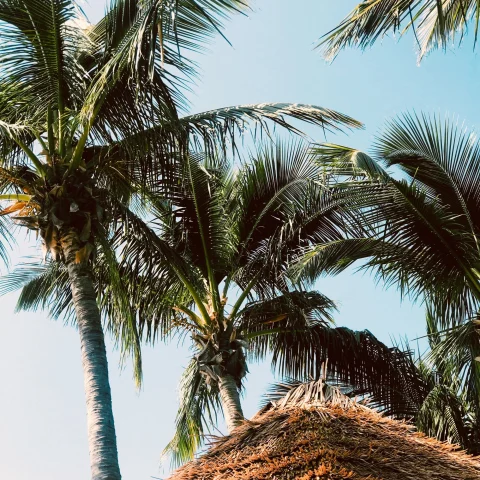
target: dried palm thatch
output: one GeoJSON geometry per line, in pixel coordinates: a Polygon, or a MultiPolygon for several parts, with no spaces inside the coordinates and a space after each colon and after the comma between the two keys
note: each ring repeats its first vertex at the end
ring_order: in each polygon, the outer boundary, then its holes
{"type": "Polygon", "coordinates": [[[346,480],[472,480],[480,478],[480,462],[450,445],[442,443],[415,432],[413,427],[403,422],[392,420],[344,396],[338,391],[318,381],[293,388],[282,399],[270,403],[251,420],[239,426],[232,435],[218,440],[206,454],[178,470],[169,480],[285,480],[289,479],[308,480],[346,480]]]}

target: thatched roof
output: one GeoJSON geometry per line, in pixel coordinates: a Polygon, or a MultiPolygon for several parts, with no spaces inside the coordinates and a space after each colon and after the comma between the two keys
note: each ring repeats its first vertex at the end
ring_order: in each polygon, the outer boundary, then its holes
{"type": "Polygon", "coordinates": [[[251,420],[238,427],[232,435],[218,440],[206,454],[178,470],[169,480],[285,480],[289,479],[308,480],[344,480],[475,480],[480,479],[480,462],[453,447],[415,432],[411,426],[405,423],[389,419],[372,410],[345,398],[335,397],[320,402],[300,401],[285,401],[267,407],[251,420]]]}

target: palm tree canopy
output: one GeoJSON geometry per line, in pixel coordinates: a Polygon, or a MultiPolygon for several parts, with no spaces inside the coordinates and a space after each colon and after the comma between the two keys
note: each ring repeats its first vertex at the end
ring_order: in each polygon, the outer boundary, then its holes
{"type": "MultiPolygon", "coordinates": [[[[398,286],[403,293],[426,302],[428,316],[428,329],[432,347],[432,358],[438,374],[448,379],[446,389],[440,385],[432,389],[423,409],[424,420],[428,409],[435,410],[450,397],[452,403],[466,404],[474,418],[478,418],[480,391],[480,339],[478,334],[479,286],[479,266],[480,254],[478,239],[480,231],[478,176],[480,171],[480,144],[475,134],[456,123],[434,117],[406,115],[389,123],[376,140],[372,157],[347,147],[324,145],[317,149],[318,159],[329,168],[339,183],[337,187],[351,194],[351,205],[357,212],[358,217],[372,233],[371,238],[347,239],[332,246],[342,262],[331,263],[329,247],[313,246],[306,250],[294,269],[299,278],[314,278],[321,271],[339,271],[356,260],[365,259],[364,268],[373,269],[381,280],[398,286]]],[[[459,423],[452,416],[451,425],[459,423]]],[[[456,415],[464,416],[459,408],[456,415]]],[[[464,435],[457,431],[457,438],[464,435]]]]}
{"type": "Polygon", "coordinates": [[[420,60],[434,48],[444,48],[453,43],[461,43],[470,26],[474,33],[474,41],[476,45],[479,26],[479,4],[477,0],[454,0],[446,2],[442,2],[435,0],[363,0],[354,9],[338,26],[323,36],[320,45],[323,49],[326,59],[333,60],[343,48],[353,46],[363,48],[370,46],[390,32],[402,36],[409,31],[413,32],[420,60]]]}
{"type": "Polygon", "coordinates": [[[311,245],[335,243],[349,237],[356,238],[364,232],[344,207],[342,194],[324,185],[324,168],[314,162],[309,146],[302,143],[279,145],[263,148],[247,162],[232,168],[223,156],[191,155],[178,173],[178,187],[150,198],[154,216],[150,225],[152,233],[146,236],[145,227],[138,219],[130,222],[131,234],[117,245],[124,258],[122,278],[132,278],[130,294],[140,322],[140,334],[152,341],[177,334],[193,336],[195,355],[182,380],[182,402],[177,423],[177,434],[170,446],[179,462],[191,457],[202,438],[205,421],[215,418],[215,410],[219,403],[218,381],[226,372],[235,379],[239,389],[247,370],[246,360],[249,356],[257,360],[272,354],[273,366],[282,374],[304,378],[319,377],[325,369],[338,378],[358,387],[392,384],[408,371],[408,362],[401,353],[382,344],[371,333],[331,327],[332,302],[321,294],[293,284],[289,277],[289,267],[303,250],[311,245]]]}
{"type": "MultiPolygon", "coordinates": [[[[334,246],[345,253],[343,264],[328,266],[333,269],[348,265],[347,260],[375,256],[366,266],[375,268],[386,282],[399,285],[402,291],[411,293],[414,298],[426,295],[443,327],[451,327],[477,315],[479,298],[478,274],[479,256],[478,237],[480,230],[478,177],[480,170],[480,143],[474,133],[447,119],[443,121],[436,117],[406,115],[390,122],[376,140],[372,157],[353,149],[334,145],[323,145],[317,149],[318,161],[328,166],[340,183],[336,187],[350,191],[350,207],[358,209],[361,220],[375,234],[371,238],[350,239],[334,246]],[[385,168],[398,171],[392,175],[385,168]]],[[[326,268],[323,263],[324,249],[320,246],[304,257],[297,268],[307,277],[316,275],[316,270],[326,268]]]]}

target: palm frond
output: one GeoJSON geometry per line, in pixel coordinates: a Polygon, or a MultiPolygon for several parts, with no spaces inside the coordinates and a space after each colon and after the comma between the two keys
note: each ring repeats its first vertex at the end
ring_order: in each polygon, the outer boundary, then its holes
{"type": "Polygon", "coordinates": [[[262,358],[269,352],[269,336],[284,333],[301,336],[308,334],[308,330],[318,325],[328,326],[333,323],[332,315],[335,305],[330,299],[317,292],[291,291],[271,299],[252,302],[246,305],[238,315],[235,322],[237,331],[243,338],[248,339],[251,351],[255,358],[262,358]]]}
{"type": "Polygon", "coordinates": [[[478,333],[478,324],[477,320],[471,320],[442,332],[442,339],[433,349],[430,354],[431,361],[439,367],[440,371],[447,369],[452,370],[451,374],[458,378],[460,383],[463,387],[468,401],[478,408],[480,407],[480,362],[476,359],[480,359],[480,336],[478,333]]]}
{"type": "Polygon", "coordinates": [[[445,48],[450,44],[461,43],[469,26],[473,27],[475,44],[477,39],[479,23],[479,17],[478,13],[479,5],[477,0],[454,0],[447,2],[440,2],[436,0],[364,0],[358,4],[350,14],[335,28],[323,36],[319,46],[323,48],[324,56],[332,61],[342,49],[352,46],[364,49],[370,46],[391,32],[400,36],[413,29],[419,61],[434,48],[445,48]]]}
{"type": "Polygon", "coordinates": [[[374,149],[375,154],[389,167],[398,166],[408,179],[426,189],[430,196],[437,198],[451,210],[459,215],[459,221],[465,220],[465,231],[470,230],[474,237],[480,221],[477,211],[480,200],[479,182],[480,178],[480,143],[475,132],[467,129],[456,121],[446,118],[442,121],[438,116],[405,114],[389,122],[383,132],[377,139],[374,149]]]}
{"type": "Polygon", "coordinates": [[[87,119],[101,103],[103,111],[97,120],[103,125],[96,125],[104,136],[110,130],[128,136],[128,122],[138,119],[140,112],[145,125],[130,125],[130,129],[139,132],[151,125],[149,118],[160,124],[167,118],[176,118],[176,108],[187,106],[182,90],[189,84],[189,79],[194,73],[194,65],[182,52],[203,50],[205,41],[215,33],[221,32],[223,21],[232,14],[241,11],[247,6],[247,2],[240,0],[183,0],[179,2],[169,3],[150,0],[141,3],[128,0],[114,0],[105,16],[90,32],[90,38],[95,45],[99,66],[95,74],[95,79],[89,90],[83,115],[87,119]],[[142,105],[143,113],[137,109],[139,97],[143,99],[142,105]]]}
{"type": "Polygon", "coordinates": [[[380,165],[372,158],[364,152],[350,147],[334,144],[325,143],[313,145],[311,152],[315,160],[325,171],[329,176],[334,177],[334,184],[336,185],[346,178],[350,180],[356,179],[383,180],[389,176],[380,165]]]}
{"type": "Polygon", "coordinates": [[[418,18],[418,7],[423,4],[422,0],[365,0],[360,2],[348,16],[335,28],[323,36],[320,44],[324,49],[324,54],[327,59],[333,60],[344,47],[355,46],[362,48],[370,46],[390,31],[398,32],[405,21],[409,27],[413,19],[418,18]]]}
{"type": "Polygon", "coordinates": [[[24,0],[20,1],[3,0],[0,4],[0,37],[1,41],[0,54],[0,64],[3,70],[8,72],[8,80],[16,85],[16,94],[20,100],[23,95],[29,102],[24,109],[46,118],[47,105],[63,113],[65,107],[71,107],[80,101],[85,90],[84,77],[86,73],[81,70],[76,63],[80,51],[88,45],[82,30],[75,26],[75,21],[79,18],[75,2],[69,0],[55,1],[24,0]]]}
{"type": "Polygon", "coordinates": [[[205,435],[209,433],[211,424],[215,423],[220,406],[218,387],[208,385],[200,371],[197,359],[192,359],[186,369],[181,381],[180,392],[180,407],[176,419],[176,431],[174,436],[162,453],[169,455],[172,461],[172,466],[178,466],[192,459],[197,450],[205,442],[205,435]]]}
{"type": "MultiPolygon", "coordinates": [[[[168,238],[157,235],[152,224],[148,224],[119,202],[114,203],[112,210],[115,214],[116,221],[112,226],[112,247],[121,260],[119,267],[122,279],[126,284],[130,305],[134,310],[139,323],[140,337],[145,333],[146,340],[155,341],[158,335],[164,339],[172,334],[178,316],[173,307],[183,306],[190,307],[195,304],[195,294],[198,299],[206,299],[206,286],[201,272],[188,263],[188,257],[184,257],[169,243],[168,238]]],[[[104,306],[109,313],[115,314],[115,306],[108,302],[104,306]]],[[[104,279],[108,282],[108,276],[104,279]]]]}
{"type": "MultiPolygon", "coordinates": [[[[407,115],[391,123],[385,132],[377,138],[375,150],[378,159],[390,167],[400,166],[403,178],[399,180],[381,168],[375,169],[374,160],[364,155],[361,162],[365,167],[364,180],[360,179],[362,169],[350,149],[328,147],[324,157],[319,154],[318,159],[335,178],[344,177],[348,180],[339,186],[348,199],[346,204],[355,211],[359,221],[374,240],[368,240],[364,246],[374,247],[372,258],[367,264],[388,284],[395,284],[414,299],[427,295],[432,308],[444,327],[460,322],[476,313],[478,306],[479,289],[474,266],[478,263],[478,234],[476,178],[478,167],[478,143],[475,136],[436,118],[420,117],[407,115]]],[[[322,265],[322,246],[318,245],[319,260],[315,260],[315,251],[304,257],[305,269],[312,262],[311,275],[315,272],[315,261],[322,265]]],[[[348,248],[350,241],[337,248],[348,248]]]]}
{"type": "Polygon", "coordinates": [[[123,280],[118,261],[110,243],[104,235],[97,234],[97,239],[106,268],[108,272],[108,282],[101,291],[102,285],[97,281],[97,287],[100,297],[104,297],[108,294],[112,306],[109,310],[108,321],[108,326],[113,332],[114,338],[120,343],[122,350],[122,354],[130,353],[133,359],[134,372],[134,376],[137,387],[140,387],[142,380],[142,363],[140,339],[137,327],[137,320],[134,312],[131,306],[131,301],[128,295],[127,286],[123,280]]]}
{"type": "MultiPolygon", "coordinates": [[[[307,198],[312,198],[315,189],[313,179],[318,175],[318,169],[311,161],[308,144],[300,142],[287,144],[279,143],[275,146],[260,148],[255,156],[241,167],[227,194],[226,212],[235,221],[232,225],[237,236],[238,252],[234,267],[237,271],[233,277],[234,281],[244,286],[254,277],[260,278],[255,287],[257,294],[262,289],[285,289],[284,282],[281,277],[288,259],[285,255],[285,247],[288,239],[292,240],[301,231],[299,227],[295,233],[286,230],[292,225],[296,227],[302,225],[300,215],[307,210],[307,198]]],[[[297,236],[297,244],[305,239],[305,234],[297,236]]],[[[295,247],[293,243],[288,246],[292,251],[295,247]]]]}
{"type": "Polygon", "coordinates": [[[60,264],[52,261],[46,263],[42,263],[38,260],[33,262],[20,263],[12,272],[0,277],[0,295],[4,295],[14,291],[21,290],[16,307],[16,311],[35,311],[40,308],[48,310],[51,317],[56,319],[62,316],[67,320],[72,318],[73,312],[70,287],[67,270],[60,264]]]}
{"type": "Polygon", "coordinates": [[[397,251],[396,248],[381,240],[373,238],[346,238],[318,244],[306,248],[298,254],[295,262],[290,268],[290,275],[294,281],[306,281],[312,284],[319,276],[331,274],[334,275],[340,273],[357,261],[367,259],[377,254],[381,258],[385,258],[397,251]]]}
{"type": "Polygon", "coordinates": [[[225,145],[229,140],[235,148],[235,137],[241,137],[250,124],[254,127],[253,133],[254,137],[258,134],[270,135],[269,122],[282,127],[289,131],[296,133],[302,132],[290,122],[296,120],[320,126],[326,131],[337,131],[346,128],[358,128],[363,127],[361,123],[346,115],[325,108],[312,105],[281,103],[262,103],[264,104],[241,105],[218,109],[181,118],[180,122],[190,134],[193,141],[200,141],[209,147],[216,144],[225,145]]]}
{"type": "Polygon", "coordinates": [[[341,131],[348,128],[359,128],[363,125],[352,118],[337,112],[317,106],[296,104],[278,103],[266,103],[263,104],[242,105],[218,109],[187,116],[176,119],[165,115],[159,119],[156,126],[142,130],[137,129],[136,133],[128,135],[119,142],[115,142],[115,147],[127,152],[131,151],[134,155],[143,148],[148,147],[150,154],[155,154],[166,163],[170,154],[182,155],[186,152],[188,147],[198,152],[205,151],[212,156],[230,150],[239,153],[239,145],[245,138],[249,129],[254,139],[265,138],[272,139],[273,127],[279,126],[295,134],[302,134],[298,127],[292,121],[301,121],[319,126],[326,131],[341,131]]]}
{"type": "Polygon", "coordinates": [[[419,430],[429,436],[447,442],[464,446],[468,444],[468,431],[465,425],[464,419],[465,413],[463,403],[451,389],[444,385],[437,385],[429,392],[422,405],[415,419],[415,424],[419,430]]]}

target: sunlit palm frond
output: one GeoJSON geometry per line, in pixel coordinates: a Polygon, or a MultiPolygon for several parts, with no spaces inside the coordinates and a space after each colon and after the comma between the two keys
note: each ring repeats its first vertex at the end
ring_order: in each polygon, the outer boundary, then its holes
{"type": "Polygon", "coordinates": [[[74,2],[69,0],[54,1],[25,0],[21,1],[3,0],[0,4],[0,19],[2,23],[0,31],[1,44],[0,51],[0,63],[4,72],[8,72],[9,81],[14,82],[16,86],[30,103],[25,107],[36,116],[43,112],[46,119],[47,105],[55,105],[62,113],[66,107],[71,108],[79,103],[85,90],[85,73],[75,64],[81,49],[88,46],[82,31],[74,24],[78,17],[78,11],[74,2]]]}
{"type": "Polygon", "coordinates": [[[479,5],[477,0],[454,0],[446,2],[440,2],[436,0],[364,0],[358,4],[352,12],[335,28],[323,36],[320,44],[327,59],[333,60],[343,48],[354,46],[363,49],[372,45],[378,40],[391,33],[402,36],[407,32],[413,30],[419,61],[434,48],[445,48],[450,44],[460,44],[463,40],[469,27],[473,27],[475,44],[477,39],[479,23],[478,9],[479,5]]]}
{"type": "Polygon", "coordinates": [[[343,180],[364,179],[368,179],[374,181],[388,180],[388,173],[372,158],[364,152],[350,147],[333,144],[326,143],[313,145],[311,151],[313,157],[320,167],[324,169],[324,173],[333,178],[335,187],[343,180]]]}
{"type": "MultiPolygon", "coordinates": [[[[105,17],[91,31],[90,36],[96,45],[100,66],[88,93],[84,115],[89,116],[100,102],[109,115],[100,116],[97,120],[110,122],[101,127],[104,133],[110,128],[125,134],[129,131],[121,126],[138,117],[138,111],[135,107],[139,97],[149,101],[142,103],[144,121],[148,122],[148,116],[158,123],[169,117],[175,118],[176,109],[186,107],[186,102],[182,91],[194,71],[194,64],[182,55],[185,50],[202,50],[206,39],[222,29],[222,20],[246,7],[246,2],[238,0],[187,0],[171,3],[152,0],[139,3],[127,0],[113,1],[105,17]],[[126,115],[130,110],[136,114],[126,115]],[[121,91],[123,96],[114,95],[121,91]],[[112,119],[120,121],[118,125],[112,119]]],[[[136,128],[137,132],[143,129],[136,128]]]]}
{"type": "Polygon", "coordinates": [[[343,48],[351,46],[356,46],[363,48],[370,46],[390,31],[398,32],[405,22],[408,28],[419,15],[418,9],[425,3],[421,0],[365,0],[360,2],[348,16],[335,28],[323,36],[320,44],[323,48],[325,57],[330,60],[334,59],[343,48]]]}
{"type": "Polygon", "coordinates": [[[183,155],[189,148],[195,151],[204,151],[213,156],[221,152],[233,151],[237,153],[242,142],[248,137],[248,131],[255,140],[272,139],[273,127],[279,126],[293,133],[302,134],[294,121],[301,121],[322,127],[326,131],[335,131],[353,128],[359,128],[363,125],[352,118],[337,112],[320,107],[308,105],[279,103],[266,103],[264,104],[241,105],[204,112],[179,118],[163,115],[156,126],[128,135],[113,145],[121,151],[132,152],[134,156],[142,149],[148,148],[149,152],[166,163],[172,154],[183,155]]]}
{"type": "Polygon", "coordinates": [[[262,103],[264,104],[241,105],[218,109],[181,118],[180,122],[191,134],[194,140],[198,139],[208,146],[216,143],[225,144],[227,139],[235,146],[235,137],[242,138],[246,129],[251,128],[253,136],[260,135],[269,136],[269,122],[296,133],[302,133],[290,121],[297,120],[320,126],[326,131],[336,131],[348,128],[358,128],[363,127],[361,123],[346,115],[321,107],[311,105],[280,103],[262,103]]]}

